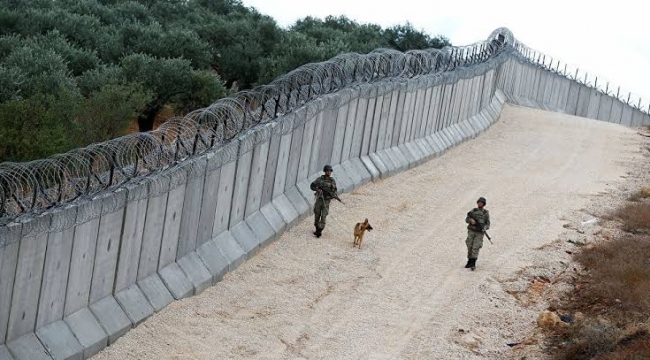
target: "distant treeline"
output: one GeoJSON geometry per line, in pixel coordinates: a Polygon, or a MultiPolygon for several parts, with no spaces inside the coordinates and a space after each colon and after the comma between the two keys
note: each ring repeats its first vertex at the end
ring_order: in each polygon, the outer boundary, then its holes
{"type": "Polygon", "coordinates": [[[306,63],[323,61],[343,52],[366,53],[377,48],[394,48],[402,51],[431,47],[440,48],[450,44],[446,38],[429,36],[407,24],[384,29],[378,25],[357,23],[345,17],[329,17],[324,20],[308,17],[298,21],[288,29],[280,28],[272,18],[244,5],[237,0],[0,0],[0,162],[32,160],[123,135],[131,130],[150,131],[163,111],[179,114],[207,105],[232,92],[263,84],[306,63]]]}

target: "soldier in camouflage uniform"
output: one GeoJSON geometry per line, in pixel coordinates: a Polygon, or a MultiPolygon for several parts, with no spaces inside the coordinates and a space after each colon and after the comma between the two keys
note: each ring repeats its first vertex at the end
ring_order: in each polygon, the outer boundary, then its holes
{"type": "Polygon", "coordinates": [[[328,214],[330,201],[337,193],[337,187],[335,179],[331,175],[333,170],[331,165],[326,165],[323,170],[325,174],[316,179],[310,186],[311,190],[316,192],[316,196],[317,198],[314,207],[315,222],[314,223],[316,229],[314,233],[315,237],[320,237],[326,224],[326,218],[328,214]]]}
{"type": "Polygon", "coordinates": [[[480,249],[482,249],[484,232],[489,229],[490,225],[489,211],[483,207],[486,205],[486,198],[480,197],[477,201],[477,208],[472,209],[469,213],[476,219],[478,220],[478,223],[468,215],[465,220],[468,225],[468,236],[466,240],[466,243],[468,251],[468,261],[464,268],[471,268],[471,270],[475,270],[476,263],[480,249]]]}

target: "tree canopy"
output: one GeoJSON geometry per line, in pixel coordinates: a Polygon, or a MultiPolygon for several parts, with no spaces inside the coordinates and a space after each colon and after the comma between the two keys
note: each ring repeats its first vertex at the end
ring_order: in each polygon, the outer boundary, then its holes
{"type": "Polygon", "coordinates": [[[117,137],[135,129],[142,131],[152,130],[165,106],[179,115],[207,105],[232,92],[263,84],[306,63],[323,61],[343,52],[365,53],[377,48],[393,48],[401,51],[449,45],[449,41],[442,36],[433,37],[406,24],[385,29],[375,24],[360,24],[343,16],[320,19],[309,17],[299,20],[287,29],[280,28],[273,19],[234,0],[0,0],[0,161],[26,161],[117,137]]]}

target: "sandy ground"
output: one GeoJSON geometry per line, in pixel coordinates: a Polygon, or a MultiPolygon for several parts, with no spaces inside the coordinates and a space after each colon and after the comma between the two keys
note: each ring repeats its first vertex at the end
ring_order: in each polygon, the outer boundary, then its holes
{"type": "MultiPolygon", "coordinates": [[[[520,342],[535,325],[538,309],[523,306],[512,287],[522,275],[520,269],[544,262],[543,253],[536,250],[556,240],[563,231],[567,216],[623,182],[629,168],[642,159],[641,138],[635,130],[611,124],[519,107],[505,106],[500,121],[479,138],[463,144],[418,167],[342,196],[345,205],[333,201],[323,238],[313,238],[311,217],[305,220],[217,284],[197,296],[172,303],[92,359],[301,359],[443,359],[506,358],[516,356],[507,343],[520,342]],[[493,246],[486,240],[474,272],[463,268],[466,258],[464,217],[480,195],[486,197],[491,215],[493,246]],[[366,236],[362,250],[352,249],[352,227],[367,217],[375,229],[366,236]]],[[[563,262],[549,261],[549,269],[563,262]]]]}

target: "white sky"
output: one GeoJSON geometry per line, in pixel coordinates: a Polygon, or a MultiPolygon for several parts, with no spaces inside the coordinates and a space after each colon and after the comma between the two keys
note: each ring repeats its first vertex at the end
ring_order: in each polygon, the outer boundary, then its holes
{"type": "Polygon", "coordinates": [[[508,27],[515,37],[529,46],[548,55],[586,70],[608,81],[643,98],[645,102],[650,99],[650,30],[647,26],[650,2],[626,0],[599,2],[595,1],[553,0],[532,1],[516,0],[460,0],[456,1],[418,0],[394,0],[385,2],[365,0],[243,0],[244,5],[254,7],[264,14],[270,15],[283,27],[288,27],[298,19],[307,16],[323,18],[328,15],[344,15],[360,23],[375,23],[385,27],[410,21],[414,27],[430,34],[447,36],[454,45],[467,45],[487,38],[492,31],[500,27],[508,27]]]}

